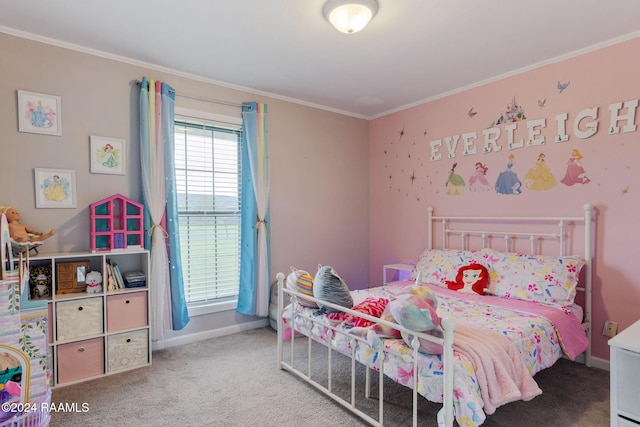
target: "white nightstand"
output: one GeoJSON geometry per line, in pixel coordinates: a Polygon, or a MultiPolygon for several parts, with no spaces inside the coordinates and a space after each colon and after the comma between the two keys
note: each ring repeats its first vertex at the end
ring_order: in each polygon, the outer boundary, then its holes
{"type": "Polygon", "coordinates": [[[640,322],[639,320],[609,341],[610,351],[610,376],[611,426],[640,427],[640,322]]]}
{"type": "Polygon", "coordinates": [[[392,264],[384,265],[383,268],[383,285],[387,284],[387,280],[388,276],[387,274],[389,270],[400,272],[401,271],[409,272],[410,273],[414,268],[414,266],[410,264],[405,264],[400,263],[396,264],[392,264]]]}

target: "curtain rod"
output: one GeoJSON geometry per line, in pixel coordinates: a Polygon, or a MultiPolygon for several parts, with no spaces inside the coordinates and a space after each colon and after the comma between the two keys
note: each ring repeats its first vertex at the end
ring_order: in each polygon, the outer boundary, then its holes
{"type": "MultiPolygon", "coordinates": [[[[186,98],[203,102],[205,102],[223,105],[238,108],[242,108],[242,105],[240,104],[217,100],[199,97],[197,97],[181,94],[175,91],[175,95],[184,98],[186,98]]],[[[138,80],[135,80],[135,84],[139,86],[142,82],[138,80]]]]}

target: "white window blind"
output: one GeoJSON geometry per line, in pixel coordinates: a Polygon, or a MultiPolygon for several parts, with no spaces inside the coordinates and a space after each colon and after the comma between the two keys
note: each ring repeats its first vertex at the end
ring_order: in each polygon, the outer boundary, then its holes
{"type": "Polygon", "coordinates": [[[205,122],[176,114],[175,125],[175,160],[183,276],[187,303],[197,304],[235,299],[238,293],[240,270],[240,232],[241,192],[241,132],[238,125],[232,126],[228,123],[205,122]]]}

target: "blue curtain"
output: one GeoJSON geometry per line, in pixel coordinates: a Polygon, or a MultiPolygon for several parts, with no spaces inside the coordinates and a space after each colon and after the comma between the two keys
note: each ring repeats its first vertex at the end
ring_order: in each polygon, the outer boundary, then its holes
{"type": "Polygon", "coordinates": [[[182,274],[175,178],[174,151],[174,105],[175,91],[168,84],[157,81],[148,81],[144,76],[141,83],[140,102],[140,143],[143,189],[143,194],[145,205],[145,226],[148,230],[145,245],[151,252],[151,273],[150,284],[154,306],[154,340],[163,339],[165,329],[181,330],[189,321],[182,274]]]}
{"type": "MultiPolygon", "coordinates": [[[[242,175],[241,216],[241,248],[240,281],[237,311],[242,314],[251,315],[255,314],[255,280],[256,274],[255,267],[257,235],[255,226],[257,217],[255,197],[253,187],[251,175],[246,169],[242,175]]],[[[242,165],[249,165],[249,160],[246,139],[246,132],[242,132],[242,165]]]]}
{"type": "Polygon", "coordinates": [[[243,164],[242,193],[242,212],[240,284],[237,311],[242,314],[266,317],[268,313],[270,278],[269,185],[268,139],[267,124],[267,105],[253,102],[243,103],[242,160],[243,164]]]}
{"type": "Polygon", "coordinates": [[[162,123],[164,128],[165,142],[164,158],[165,162],[166,190],[166,210],[165,214],[168,237],[169,268],[171,289],[172,325],[173,330],[181,330],[190,322],[184,288],[180,242],[178,211],[178,199],[176,187],[175,158],[174,106],[175,92],[171,87],[163,83],[162,88],[163,114],[162,123]],[[166,103],[167,109],[163,108],[166,103]]]}

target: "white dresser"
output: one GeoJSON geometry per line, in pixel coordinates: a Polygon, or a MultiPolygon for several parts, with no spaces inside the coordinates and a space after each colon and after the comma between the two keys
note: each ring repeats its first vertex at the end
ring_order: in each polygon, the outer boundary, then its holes
{"type": "Polygon", "coordinates": [[[639,320],[609,341],[610,351],[611,411],[611,426],[634,427],[640,427],[640,322],[639,320]]]}

